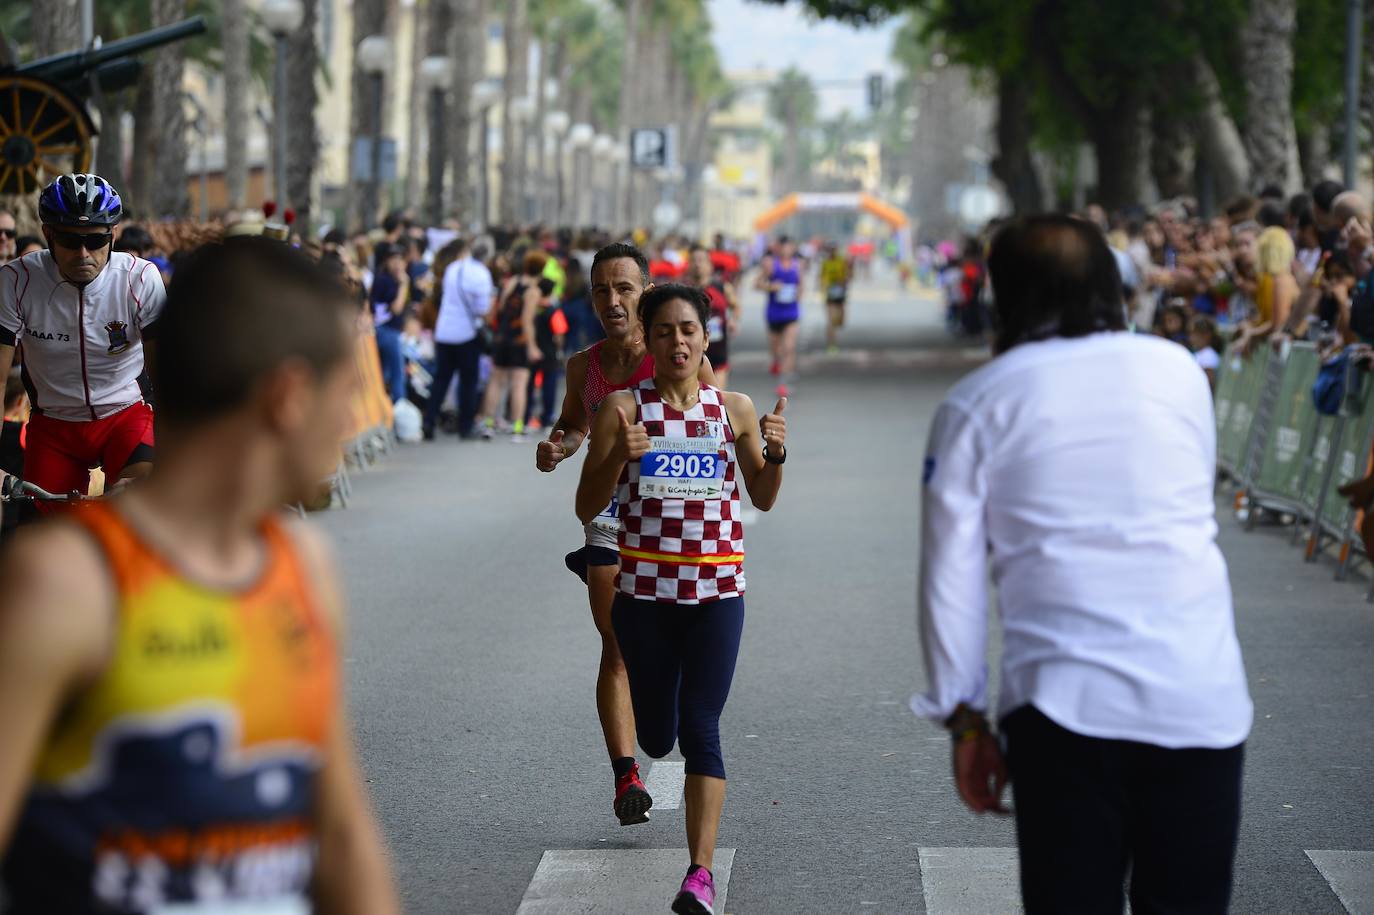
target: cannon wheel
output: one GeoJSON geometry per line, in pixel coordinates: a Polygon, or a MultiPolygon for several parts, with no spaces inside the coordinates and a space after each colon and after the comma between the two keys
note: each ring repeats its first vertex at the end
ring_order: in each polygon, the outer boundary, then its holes
{"type": "Polygon", "coordinates": [[[35,77],[10,73],[0,75],[0,194],[34,194],[46,180],[70,171],[89,172],[92,156],[91,140],[95,129],[84,107],[61,88],[35,77]]]}

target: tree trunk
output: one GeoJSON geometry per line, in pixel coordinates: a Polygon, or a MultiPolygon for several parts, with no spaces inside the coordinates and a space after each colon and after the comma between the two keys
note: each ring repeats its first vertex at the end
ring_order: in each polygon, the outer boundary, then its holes
{"type": "Polygon", "coordinates": [[[80,0],[31,0],[30,31],[35,59],[79,49],[81,33],[80,0]]]}
{"type": "MultiPolygon", "coordinates": [[[[383,76],[382,105],[377,105],[377,89],[373,77],[364,71],[357,59],[356,53],[359,43],[366,37],[386,33],[387,21],[387,0],[353,0],[353,58],[350,95],[352,102],[350,121],[351,131],[349,151],[350,177],[356,173],[360,163],[356,162],[357,140],[381,135],[385,116],[386,99],[385,76],[383,76]]],[[[350,180],[351,199],[350,206],[353,222],[366,228],[375,224],[379,215],[369,200],[369,182],[350,180]]]]}
{"type": "Polygon", "coordinates": [[[94,166],[95,172],[106,178],[120,191],[128,190],[128,182],[125,172],[123,116],[130,100],[128,89],[116,92],[101,94],[99,107],[101,130],[96,147],[94,166]]]}
{"type": "Polygon", "coordinates": [[[996,130],[997,152],[990,165],[993,175],[1001,181],[1013,207],[1013,212],[1019,215],[1035,213],[1043,210],[1044,202],[1040,178],[1036,170],[1030,149],[1031,129],[1029,108],[1031,88],[1020,74],[1000,74],[998,80],[998,106],[996,130]]]}
{"type": "Polygon", "coordinates": [[[1300,176],[1297,164],[1297,144],[1291,104],[1293,68],[1292,40],[1295,27],[1296,0],[1251,0],[1249,14],[1242,32],[1243,65],[1247,100],[1244,135],[1253,184],[1257,186],[1278,185],[1288,194],[1300,190],[1300,176]]]}
{"type": "MultiPolygon", "coordinates": [[[[151,51],[152,101],[150,108],[154,126],[153,133],[152,162],[155,178],[150,189],[150,197],[153,215],[183,217],[189,214],[190,204],[186,170],[187,151],[185,107],[183,93],[185,45],[179,42],[151,51]]],[[[152,26],[156,27],[173,23],[186,17],[186,0],[152,0],[152,26]]]]}
{"type": "MultiPolygon", "coordinates": [[[[446,93],[439,92],[439,103],[435,103],[435,89],[426,89],[423,106],[427,153],[424,204],[425,218],[433,225],[440,225],[446,212],[445,181],[448,158],[447,129],[445,113],[449,107],[446,93]]],[[[425,51],[428,55],[445,56],[449,54],[448,43],[452,20],[452,0],[430,0],[427,12],[425,51]]],[[[459,82],[454,75],[458,68],[457,57],[449,57],[450,86],[459,82]]]]}
{"type": "Polygon", "coordinates": [[[1150,171],[1159,195],[1162,199],[1172,199],[1190,194],[1194,185],[1194,157],[1193,142],[1186,121],[1162,106],[1151,111],[1150,171]]]}
{"type": "Polygon", "coordinates": [[[528,194],[533,204],[530,215],[537,222],[546,222],[548,217],[546,206],[548,198],[549,168],[548,145],[546,131],[548,104],[546,85],[550,75],[550,49],[548,39],[541,38],[539,42],[538,64],[535,76],[535,113],[531,130],[535,147],[535,160],[534,173],[528,181],[528,194]]]}
{"type": "Polygon", "coordinates": [[[529,78],[528,63],[530,39],[528,17],[528,0],[506,0],[504,38],[506,58],[502,120],[502,158],[499,218],[506,226],[513,226],[524,221],[523,202],[525,189],[526,135],[525,124],[518,123],[512,114],[512,103],[515,98],[527,96],[529,92],[529,78]]]}
{"type": "Polygon", "coordinates": [[[222,0],[221,12],[223,41],[225,180],[229,209],[238,211],[245,206],[248,172],[247,147],[248,128],[251,116],[249,105],[250,79],[249,19],[244,0],[222,0]]]}
{"type": "Polygon", "coordinates": [[[1098,177],[1096,201],[1109,210],[1139,203],[1144,199],[1146,133],[1145,112],[1138,101],[1127,98],[1120,100],[1112,116],[1098,118],[1096,122],[1088,126],[1088,133],[1096,158],[1098,177]]]}
{"type": "Polygon", "coordinates": [[[1250,183],[1250,168],[1241,136],[1222,99],[1219,83],[1211,65],[1198,53],[1191,62],[1193,82],[1201,102],[1194,123],[1194,130],[1197,142],[1197,168],[1206,170],[1210,176],[1218,199],[1226,201],[1246,193],[1250,183]]]}
{"type": "MultiPolygon", "coordinates": [[[[624,48],[620,88],[618,130],[622,148],[628,148],[629,134],[637,114],[634,109],[638,87],[641,81],[637,78],[636,67],[638,62],[636,53],[639,43],[635,39],[639,34],[646,0],[624,0],[624,21],[625,35],[629,37],[628,46],[624,48]]],[[[617,191],[620,204],[612,216],[611,223],[619,221],[622,226],[630,226],[634,220],[632,187],[617,191]]]]}
{"type": "Polygon", "coordinates": [[[1331,132],[1328,126],[1321,124],[1311,124],[1305,132],[1298,135],[1299,156],[1301,164],[1303,185],[1309,188],[1324,179],[1331,162],[1331,132]]]}
{"type": "MultiPolygon", "coordinates": [[[[452,207],[459,217],[486,228],[490,211],[489,202],[479,196],[478,190],[489,177],[481,172],[481,156],[475,171],[473,160],[474,121],[481,115],[472,108],[472,89],[485,75],[487,0],[454,0],[452,24],[447,33],[447,53],[455,64],[454,85],[449,102],[449,126],[448,143],[452,168],[452,207]]],[[[477,136],[478,149],[487,142],[487,136],[477,136]]]]}
{"type": "Polygon", "coordinates": [[[319,14],[319,0],[302,0],[305,14],[301,26],[288,38],[287,83],[289,90],[287,102],[287,121],[286,180],[287,200],[297,215],[296,225],[304,236],[308,237],[313,227],[314,168],[322,149],[316,123],[316,111],[318,100],[317,74],[319,50],[316,38],[316,27],[319,14]]]}
{"type": "Polygon", "coordinates": [[[128,198],[131,203],[130,209],[141,219],[153,216],[150,195],[150,182],[152,174],[152,161],[147,152],[154,145],[153,136],[156,130],[152,105],[152,89],[153,75],[150,68],[145,67],[141,73],[135,94],[133,112],[134,117],[133,136],[128,159],[128,198]]]}
{"type": "Polygon", "coordinates": [[[423,148],[427,140],[424,128],[427,118],[431,90],[424,82],[420,66],[428,52],[428,25],[426,11],[417,4],[409,7],[406,12],[410,19],[410,42],[409,75],[410,93],[406,102],[408,109],[406,141],[406,167],[403,191],[403,207],[410,212],[417,206],[421,195],[421,165],[425,160],[423,148]]]}

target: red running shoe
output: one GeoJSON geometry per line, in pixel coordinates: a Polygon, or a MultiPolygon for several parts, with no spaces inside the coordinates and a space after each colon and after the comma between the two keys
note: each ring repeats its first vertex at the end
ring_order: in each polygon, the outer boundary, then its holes
{"type": "Polygon", "coordinates": [[[777,361],[772,361],[770,368],[770,375],[776,376],[780,374],[780,363],[777,361]]]}
{"type": "Polygon", "coordinates": [[[649,818],[648,813],[653,803],[651,798],[639,776],[639,767],[636,762],[625,776],[616,779],[616,791],[614,805],[614,811],[622,826],[634,825],[648,822],[649,818]]]}

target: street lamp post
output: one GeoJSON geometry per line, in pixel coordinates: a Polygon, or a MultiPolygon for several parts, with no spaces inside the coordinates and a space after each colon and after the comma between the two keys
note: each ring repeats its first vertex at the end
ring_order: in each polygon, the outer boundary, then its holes
{"type": "Polygon", "coordinates": [[[283,212],[288,205],[286,176],[287,76],[288,45],[290,37],[300,26],[304,18],[304,8],[300,0],[264,0],[260,10],[263,21],[275,39],[274,101],[273,105],[274,143],[273,168],[276,200],[283,212]]]}
{"type": "Polygon", "coordinates": [[[199,218],[202,223],[208,222],[209,215],[208,206],[208,125],[205,109],[194,95],[188,92],[183,95],[196,114],[191,126],[197,137],[199,157],[199,218]]]}
{"type": "MultiPolygon", "coordinates": [[[[588,154],[594,142],[595,132],[591,124],[579,123],[572,126],[567,133],[567,139],[572,148],[572,191],[566,214],[562,215],[565,222],[575,228],[584,226],[589,222],[583,202],[591,185],[588,174],[588,154]]],[[[560,189],[562,186],[562,177],[560,171],[560,189]]],[[[563,196],[560,191],[560,202],[563,196]]]]}
{"type": "Polygon", "coordinates": [[[591,141],[588,167],[587,182],[591,189],[592,201],[585,211],[585,219],[595,227],[602,227],[609,222],[606,211],[609,207],[609,199],[613,192],[611,159],[617,144],[615,138],[607,134],[596,134],[591,141]]]}
{"type": "MultiPolygon", "coordinates": [[[[535,102],[530,96],[521,96],[509,101],[509,114],[515,122],[515,129],[512,133],[515,140],[514,149],[502,151],[503,156],[519,156],[519,165],[513,173],[525,176],[525,187],[515,189],[517,200],[521,202],[520,212],[516,214],[519,222],[527,222],[531,220],[529,182],[529,134],[528,125],[535,112],[535,102]]],[[[506,198],[507,191],[503,190],[503,198],[506,198]]]]}
{"type": "Polygon", "coordinates": [[[421,79],[430,89],[430,110],[428,132],[428,184],[429,212],[431,224],[437,226],[442,222],[444,210],[444,174],[447,158],[443,127],[446,96],[452,82],[452,66],[448,57],[440,55],[425,57],[420,64],[421,79]]]}
{"type": "Polygon", "coordinates": [[[492,107],[501,99],[501,84],[493,80],[484,80],[475,84],[472,91],[472,101],[474,106],[480,113],[479,121],[480,137],[479,143],[480,195],[479,223],[483,229],[489,224],[491,216],[490,169],[489,165],[490,153],[490,114],[492,107]]]}
{"type": "Polygon", "coordinates": [[[370,167],[362,219],[364,228],[370,228],[375,221],[380,207],[381,175],[381,156],[383,105],[383,76],[392,63],[390,40],[385,35],[370,35],[360,40],[356,52],[360,68],[369,78],[373,85],[373,102],[372,135],[370,141],[370,167]]]}
{"type": "Polygon", "coordinates": [[[553,194],[552,193],[551,222],[560,223],[564,220],[564,144],[571,122],[570,116],[564,111],[556,110],[545,114],[545,126],[554,141],[553,194]]]}

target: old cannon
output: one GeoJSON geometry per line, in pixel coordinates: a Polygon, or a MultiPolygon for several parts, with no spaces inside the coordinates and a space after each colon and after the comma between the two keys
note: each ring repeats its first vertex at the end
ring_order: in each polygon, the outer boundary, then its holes
{"type": "Polygon", "coordinates": [[[0,194],[28,194],[36,192],[46,179],[68,171],[89,171],[92,155],[92,139],[97,131],[85,105],[93,91],[115,91],[137,83],[142,67],[135,55],[206,31],[204,19],[198,16],[89,49],[63,53],[0,70],[0,194]]]}

